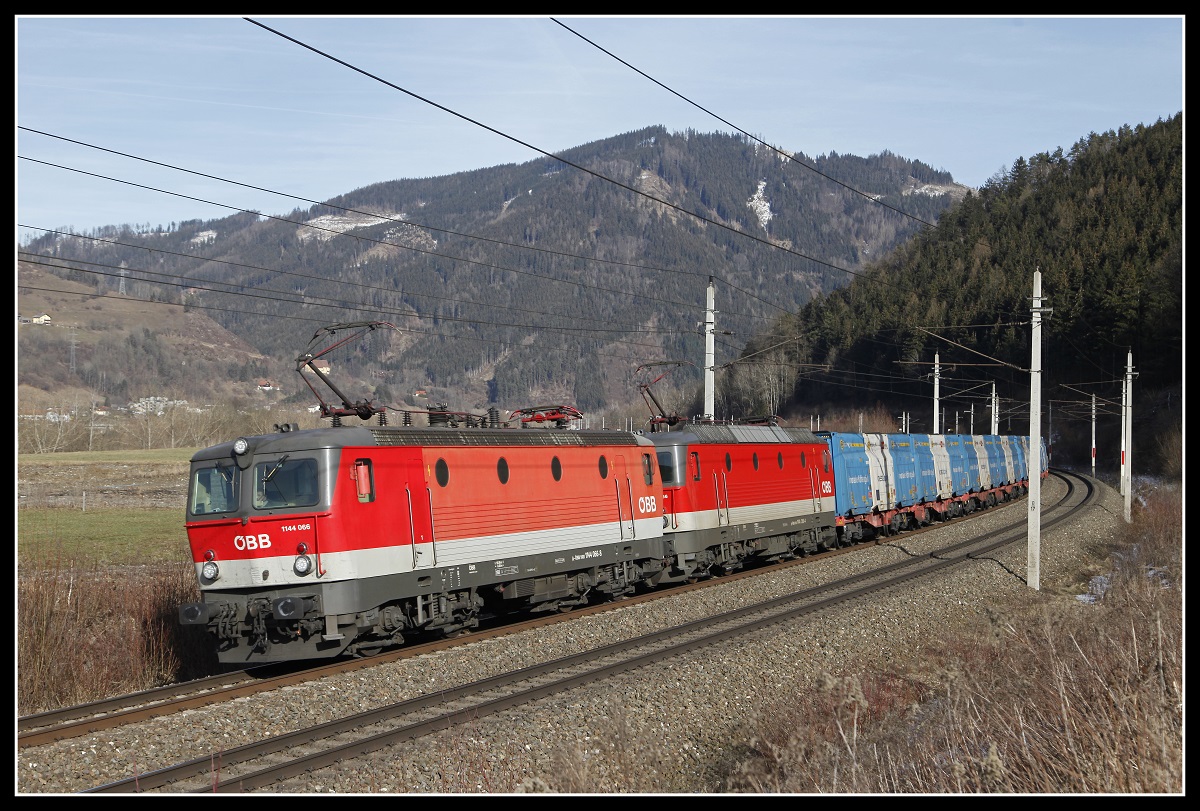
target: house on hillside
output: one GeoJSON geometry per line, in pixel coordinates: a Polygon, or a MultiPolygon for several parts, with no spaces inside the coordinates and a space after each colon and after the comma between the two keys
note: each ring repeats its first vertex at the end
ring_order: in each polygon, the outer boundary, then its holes
{"type": "MultiPolygon", "coordinates": [[[[311,366],[322,374],[328,374],[331,370],[331,365],[327,360],[321,359],[317,359],[312,362],[311,366]]],[[[309,365],[305,365],[303,368],[304,373],[310,372],[311,370],[309,365]]]]}
{"type": "Polygon", "coordinates": [[[269,380],[265,379],[259,379],[257,383],[258,388],[263,391],[271,391],[277,388],[273,382],[269,380]]]}
{"type": "Polygon", "coordinates": [[[32,323],[42,325],[49,324],[52,320],[50,315],[42,313],[35,316],[31,319],[32,323]]]}

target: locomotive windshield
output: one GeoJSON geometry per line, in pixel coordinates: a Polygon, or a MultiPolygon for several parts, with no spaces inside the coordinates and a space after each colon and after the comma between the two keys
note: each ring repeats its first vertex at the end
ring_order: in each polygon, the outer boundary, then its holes
{"type": "Polygon", "coordinates": [[[240,470],[230,461],[221,461],[212,466],[195,468],[192,472],[191,480],[189,484],[189,504],[191,513],[195,515],[227,513],[237,510],[240,478],[240,470]]]}
{"type": "Polygon", "coordinates": [[[311,458],[303,459],[293,459],[287,454],[275,460],[257,463],[254,467],[254,508],[259,509],[311,506],[317,504],[319,497],[317,482],[317,461],[311,458]]]}

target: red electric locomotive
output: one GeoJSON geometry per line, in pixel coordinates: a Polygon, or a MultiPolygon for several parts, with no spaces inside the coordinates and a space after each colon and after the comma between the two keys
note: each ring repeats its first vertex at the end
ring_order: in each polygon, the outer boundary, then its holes
{"type": "Polygon", "coordinates": [[[245,663],[369,654],[423,631],[451,632],[477,626],[481,616],[516,606],[550,611],[586,602],[591,594],[613,596],[632,592],[635,582],[654,575],[667,555],[663,542],[662,491],[653,445],[646,438],[627,432],[475,427],[343,426],[245,437],[197,452],[191,460],[187,531],[204,601],[180,606],[181,623],[206,627],[215,639],[220,662],[245,663]]]}
{"type": "Polygon", "coordinates": [[[653,583],[687,580],[734,571],[749,562],[788,558],[836,546],[834,478],[828,446],[810,431],[771,424],[754,425],[691,423],[678,430],[652,433],[663,483],[664,518],[672,565],[649,579],[653,583]]]}

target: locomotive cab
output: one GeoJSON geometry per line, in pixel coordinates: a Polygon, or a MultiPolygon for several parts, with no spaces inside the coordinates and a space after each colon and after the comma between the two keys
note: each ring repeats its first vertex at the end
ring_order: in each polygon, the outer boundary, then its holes
{"type": "Polygon", "coordinates": [[[334,480],[340,457],[327,429],[246,437],[198,452],[191,460],[186,527],[202,601],[179,606],[180,624],[205,627],[214,638],[221,661],[290,659],[297,641],[314,657],[340,655],[355,635],[356,611],[336,600],[327,590],[336,579],[321,555],[334,553],[335,537],[322,545],[321,525],[331,511],[334,480]],[[273,653],[277,643],[288,643],[273,653]]]}

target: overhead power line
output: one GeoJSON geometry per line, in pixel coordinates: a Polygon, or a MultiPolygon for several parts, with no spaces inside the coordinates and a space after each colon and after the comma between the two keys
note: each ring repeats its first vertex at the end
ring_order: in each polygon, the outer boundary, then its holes
{"type": "MultiPolygon", "coordinates": [[[[362,210],[315,200],[202,172],[51,133],[22,126],[17,127],[21,130],[152,165],[172,170],[275,195],[347,213],[378,218],[385,221],[524,251],[528,251],[604,265],[610,265],[644,271],[681,274],[701,278],[710,275],[706,273],[644,265],[616,260],[591,257],[524,244],[519,244],[474,234],[470,234],[411,220],[392,217],[379,212],[362,210]]],[[[91,173],[18,155],[20,159],[90,175],[91,173]]],[[[187,198],[244,212],[248,210],[210,201],[178,195],[187,198]]],[[[159,193],[174,194],[176,193],[146,186],[138,186],[159,193]]],[[[97,175],[92,176],[121,183],[129,182],[97,175]]],[[[682,302],[666,302],[683,305],[682,302]]],[[[432,255],[442,256],[432,251],[432,255]]],[[[760,316],[744,315],[753,318],[760,316]]],[[[32,228],[37,226],[21,226],[32,228]]]]}
{"type": "MultiPolygon", "coordinates": [[[[243,19],[295,44],[371,79],[497,135],[592,176],[705,223],[725,230],[769,247],[849,275],[866,277],[866,275],[799,252],[701,215],[640,190],[524,141],[419,95],[409,90],[250,18],[243,19]]],[[[737,287],[722,279],[725,284],[742,293],[786,313],[785,308],[737,287]]],[[[883,284],[891,284],[883,280],[878,280],[883,284]]]]}
{"type": "Polygon", "coordinates": [[[931,227],[936,227],[935,223],[929,222],[881,201],[878,197],[859,190],[795,158],[793,153],[778,148],[762,140],[671,88],[554,18],[549,19],[612,58],[689,104],[732,128],[746,137],[773,151],[780,156],[857,195],[903,216],[931,227]]]}

